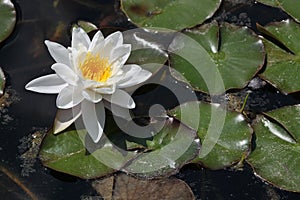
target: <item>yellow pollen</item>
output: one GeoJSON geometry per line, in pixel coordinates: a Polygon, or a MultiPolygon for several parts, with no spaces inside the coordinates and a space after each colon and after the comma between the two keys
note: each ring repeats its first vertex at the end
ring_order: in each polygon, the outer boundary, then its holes
{"type": "Polygon", "coordinates": [[[111,67],[109,63],[107,58],[102,59],[98,53],[98,55],[94,55],[90,53],[92,52],[88,52],[85,57],[84,62],[79,65],[83,76],[84,78],[92,80],[99,82],[105,82],[111,75],[111,67]]]}

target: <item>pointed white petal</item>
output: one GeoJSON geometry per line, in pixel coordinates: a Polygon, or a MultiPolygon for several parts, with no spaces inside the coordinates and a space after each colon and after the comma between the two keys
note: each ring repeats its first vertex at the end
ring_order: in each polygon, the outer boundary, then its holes
{"type": "Polygon", "coordinates": [[[104,37],[101,31],[99,30],[94,36],[91,42],[88,50],[91,51],[93,51],[96,46],[103,41],[104,41],[104,37]]]}
{"type": "Polygon", "coordinates": [[[113,84],[111,85],[98,88],[93,88],[93,91],[97,92],[95,93],[106,94],[113,94],[115,92],[116,88],[116,84],[113,84]]]}
{"type": "Polygon", "coordinates": [[[83,122],[87,131],[94,142],[97,143],[100,139],[103,133],[104,126],[105,122],[105,110],[102,102],[95,104],[89,101],[85,100],[81,103],[81,105],[83,122]]]}
{"type": "Polygon", "coordinates": [[[54,122],[53,128],[54,132],[54,134],[56,134],[64,130],[70,126],[81,114],[81,107],[79,103],[78,105],[70,109],[58,109],[54,122]]]}
{"type": "Polygon", "coordinates": [[[85,31],[81,28],[73,28],[72,33],[72,45],[71,43],[72,48],[74,48],[78,50],[81,48],[81,44],[82,45],[87,49],[88,49],[91,41],[90,41],[89,37],[85,31]]]}
{"type": "Polygon", "coordinates": [[[146,70],[141,69],[138,65],[125,65],[123,68],[126,74],[125,73],[124,79],[123,79],[117,83],[117,88],[123,88],[130,87],[136,85],[145,81],[151,77],[152,73],[146,70]]]}
{"type": "Polygon", "coordinates": [[[131,109],[135,108],[135,104],[134,101],[128,93],[122,90],[116,89],[116,91],[111,95],[103,95],[103,98],[108,101],[112,103],[122,107],[131,109]]]}
{"type": "Polygon", "coordinates": [[[57,107],[63,109],[68,109],[73,107],[79,104],[84,98],[82,94],[82,90],[80,88],[71,86],[70,85],[61,90],[61,91],[57,97],[56,102],[57,107]]]}
{"type": "Polygon", "coordinates": [[[69,53],[69,51],[63,46],[58,43],[52,42],[48,40],[45,40],[45,43],[47,47],[50,54],[54,60],[58,63],[62,63],[68,66],[70,66],[69,53]]]}
{"type": "Polygon", "coordinates": [[[131,119],[131,116],[128,108],[126,108],[119,106],[115,104],[113,104],[107,101],[103,101],[103,103],[105,107],[106,108],[110,110],[115,116],[120,117],[124,119],[129,120],[131,119]]]}
{"type": "Polygon", "coordinates": [[[77,75],[71,68],[64,64],[60,63],[56,63],[52,65],[51,69],[53,69],[62,80],[63,78],[63,80],[71,85],[72,85],[76,86],[79,79],[77,75]]]}
{"type": "Polygon", "coordinates": [[[131,52],[131,45],[129,44],[124,44],[126,45],[122,45],[116,48],[111,52],[109,62],[113,64],[119,65],[123,65],[127,60],[131,52]]]}
{"type": "Polygon", "coordinates": [[[105,46],[99,51],[100,55],[104,58],[110,58],[110,55],[113,49],[118,47],[123,44],[123,36],[121,32],[117,31],[110,35],[106,38],[105,39],[105,46]]]}
{"type": "Polygon", "coordinates": [[[97,103],[101,101],[102,99],[102,98],[101,94],[95,92],[90,90],[84,90],[82,94],[84,97],[86,99],[94,103],[97,103]]]}
{"type": "Polygon", "coordinates": [[[64,88],[68,85],[65,81],[60,78],[57,74],[51,74],[49,75],[43,76],[33,80],[28,83],[25,87],[25,89],[36,92],[41,93],[54,94],[58,93],[64,88]]]}

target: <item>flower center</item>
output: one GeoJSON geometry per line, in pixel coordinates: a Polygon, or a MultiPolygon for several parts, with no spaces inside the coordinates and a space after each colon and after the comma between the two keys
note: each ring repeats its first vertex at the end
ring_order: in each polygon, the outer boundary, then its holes
{"type": "Polygon", "coordinates": [[[111,75],[111,68],[107,58],[101,58],[99,54],[98,55],[94,55],[90,53],[92,52],[88,52],[86,55],[86,56],[83,63],[80,63],[80,67],[83,77],[87,79],[93,80],[99,82],[105,82],[111,75]]]}

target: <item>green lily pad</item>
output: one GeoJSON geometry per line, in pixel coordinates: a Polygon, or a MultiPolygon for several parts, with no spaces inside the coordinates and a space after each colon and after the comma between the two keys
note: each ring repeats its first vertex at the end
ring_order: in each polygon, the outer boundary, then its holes
{"type": "Polygon", "coordinates": [[[198,136],[202,142],[202,149],[209,148],[204,145],[210,145],[210,151],[205,155],[200,154],[193,162],[199,162],[211,169],[219,169],[233,165],[245,157],[250,148],[252,131],[242,114],[227,111],[215,104],[209,104],[198,102],[188,102],[188,103],[181,105],[173,110],[171,110],[169,114],[181,120],[181,122],[193,128],[197,129],[198,136]],[[195,122],[196,117],[195,106],[198,106],[200,111],[200,119],[199,123],[195,122]],[[185,117],[181,114],[185,112],[185,117]],[[205,143],[207,139],[209,142],[205,143]]]}
{"type": "Polygon", "coordinates": [[[253,168],[258,175],[264,179],[280,188],[291,191],[300,192],[300,153],[300,147],[299,140],[300,136],[299,127],[299,105],[294,107],[287,107],[267,114],[274,117],[279,120],[284,120],[282,121],[271,121],[265,117],[259,116],[253,125],[254,130],[256,134],[255,149],[246,160],[253,168]],[[279,125],[279,123],[286,125],[286,129],[279,125]],[[291,137],[290,133],[295,136],[295,140],[291,137]],[[293,128],[298,124],[298,130],[293,128]],[[284,115],[288,119],[283,119],[284,115]],[[289,114],[293,114],[290,117],[289,114]]]}
{"type": "Polygon", "coordinates": [[[267,34],[273,37],[279,41],[289,49],[293,54],[286,51],[266,40],[264,41],[268,57],[267,61],[268,61],[266,70],[261,75],[261,77],[272,84],[283,92],[288,93],[296,92],[300,90],[300,83],[299,85],[300,77],[297,75],[300,74],[300,46],[299,42],[300,38],[300,25],[290,20],[286,20],[281,22],[272,24],[273,25],[268,26],[263,29],[267,34]]]}
{"type": "Polygon", "coordinates": [[[132,51],[127,61],[128,64],[137,64],[141,66],[145,69],[153,73],[157,72],[161,68],[162,68],[164,64],[168,58],[168,54],[164,50],[168,44],[168,42],[172,37],[173,36],[167,33],[146,31],[142,29],[134,29],[123,32],[124,39],[124,43],[131,44],[132,51]],[[160,40],[163,36],[166,40],[160,40]]]}
{"type": "Polygon", "coordinates": [[[79,20],[75,26],[77,25],[82,28],[85,32],[90,33],[90,32],[98,30],[98,27],[94,24],[90,22],[81,20],[79,20]]]}
{"type": "Polygon", "coordinates": [[[1,68],[0,69],[0,96],[3,95],[5,86],[5,77],[3,72],[1,68]]]}
{"type": "Polygon", "coordinates": [[[125,172],[148,178],[169,176],[174,173],[185,164],[194,159],[198,155],[200,147],[200,140],[195,140],[196,136],[196,131],[185,126],[174,120],[169,119],[162,130],[156,134],[153,138],[146,141],[149,152],[144,153],[132,161],[124,170],[125,172]]]}
{"type": "Polygon", "coordinates": [[[152,1],[144,0],[121,0],[121,7],[122,9],[131,21],[141,27],[156,28],[165,28],[175,30],[181,30],[185,28],[192,27],[199,24],[203,23],[207,18],[211,17],[218,8],[220,6],[221,0],[201,0],[201,6],[199,6],[199,2],[192,0],[185,0],[184,2],[179,0],[175,0],[171,1],[167,0],[150,0],[152,1]]]}
{"type": "Polygon", "coordinates": [[[279,7],[295,19],[299,22],[300,22],[300,11],[299,13],[300,8],[300,4],[296,3],[296,1],[294,0],[259,0],[257,1],[271,6],[279,7]]]}
{"type": "Polygon", "coordinates": [[[221,93],[231,88],[243,88],[255,74],[260,70],[264,63],[265,54],[262,41],[251,31],[245,27],[239,27],[225,23],[219,26],[215,21],[214,23],[207,24],[195,29],[184,31],[185,36],[180,35],[176,37],[171,45],[170,50],[172,53],[170,56],[172,70],[173,68],[183,76],[196,90],[200,90],[210,94],[221,93]]]}
{"type": "Polygon", "coordinates": [[[16,12],[14,6],[11,1],[7,0],[0,0],[0,42],[4,41],[12,32],[14,28],[16,21],[16,12]]]}
{"type": "Polygon", "coordinates": [[[71,174],[71,175],[87,179],[99,177],[104,176],[111,173],[115,171],[115,170],[105,165],[98,160],[93,154],[89,154],[80,138],[80,137],[84,138],[86,134],[86,131],[80,131],[72,130],[70,131],[66,131],[61,134],[55,135],[50,131],[45,138],[42,144],[40,154],[40,158],[45,166],[64,173],[71,174]]]}
{"type": "Polygon", "coordinates": [[[48,133],[41,146],[40,157],[44,165],[55,170],[76,176],[86,179],[101,177],[112,173],[118,170],[133,174],[150,178],[168,176],[176,172],[176,170],[197,156],[200,146],[199,141],[195,140],[196,132],[186,127],[179,125],[178,121],[172,122],[168,121],[162,129],[151,138],[136,138],[126,134],[121,131],[110,115],[108,115],[105,126],[105,133],[102,137],[99,144],[95,144],[88,138],[85,130],[68,130],[56,135],[51,132],[48,133]]]}
{"type": "Polygon", "coordinates": [[[296,105],[283,107],[266,113],[265,114],[278,122],[283,126],[284,126],[286,130],[288,130],[292,137],[297,141],[297,138],[300,138],[300,134],[299,130],[300,124],[300,104],[296,105]]]}

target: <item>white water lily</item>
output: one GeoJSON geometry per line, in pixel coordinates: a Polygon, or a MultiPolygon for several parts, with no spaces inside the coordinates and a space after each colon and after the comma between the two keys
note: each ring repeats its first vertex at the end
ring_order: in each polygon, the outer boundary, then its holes
{"type": "Polygon", "coordinates": [[[129,65],[125,65],[131,51],[131,44],[123,44],[123,37],[121,32],[116,32],[104,38],[100,30],[97,32],[91,41],[86,32],[80,28],[73,28],[72,33],[72,44],[68,49],[57,43],[45,40],[45,43],[51,55],[56,62],[51,68],[55,71],[55,74],[46,75],[33,80],[26,85],[25,88],[32,91],[42,93],[54,94],[58,93],[56,104],[59,109],[54,124],[54,133],[60,132],[72,124],[78,117],[82,116],[84,125],[87,131],[95,143],[99,141],[102,135],[105,122],[105,112],[103,100],[109,102],[122,108],[131,109],[135,107],[135,103],[129,94],[121,89],[136,85],[145,81],[151,76],[151,72],[144,70],[139,66],[134,64],[129,65]]]}

